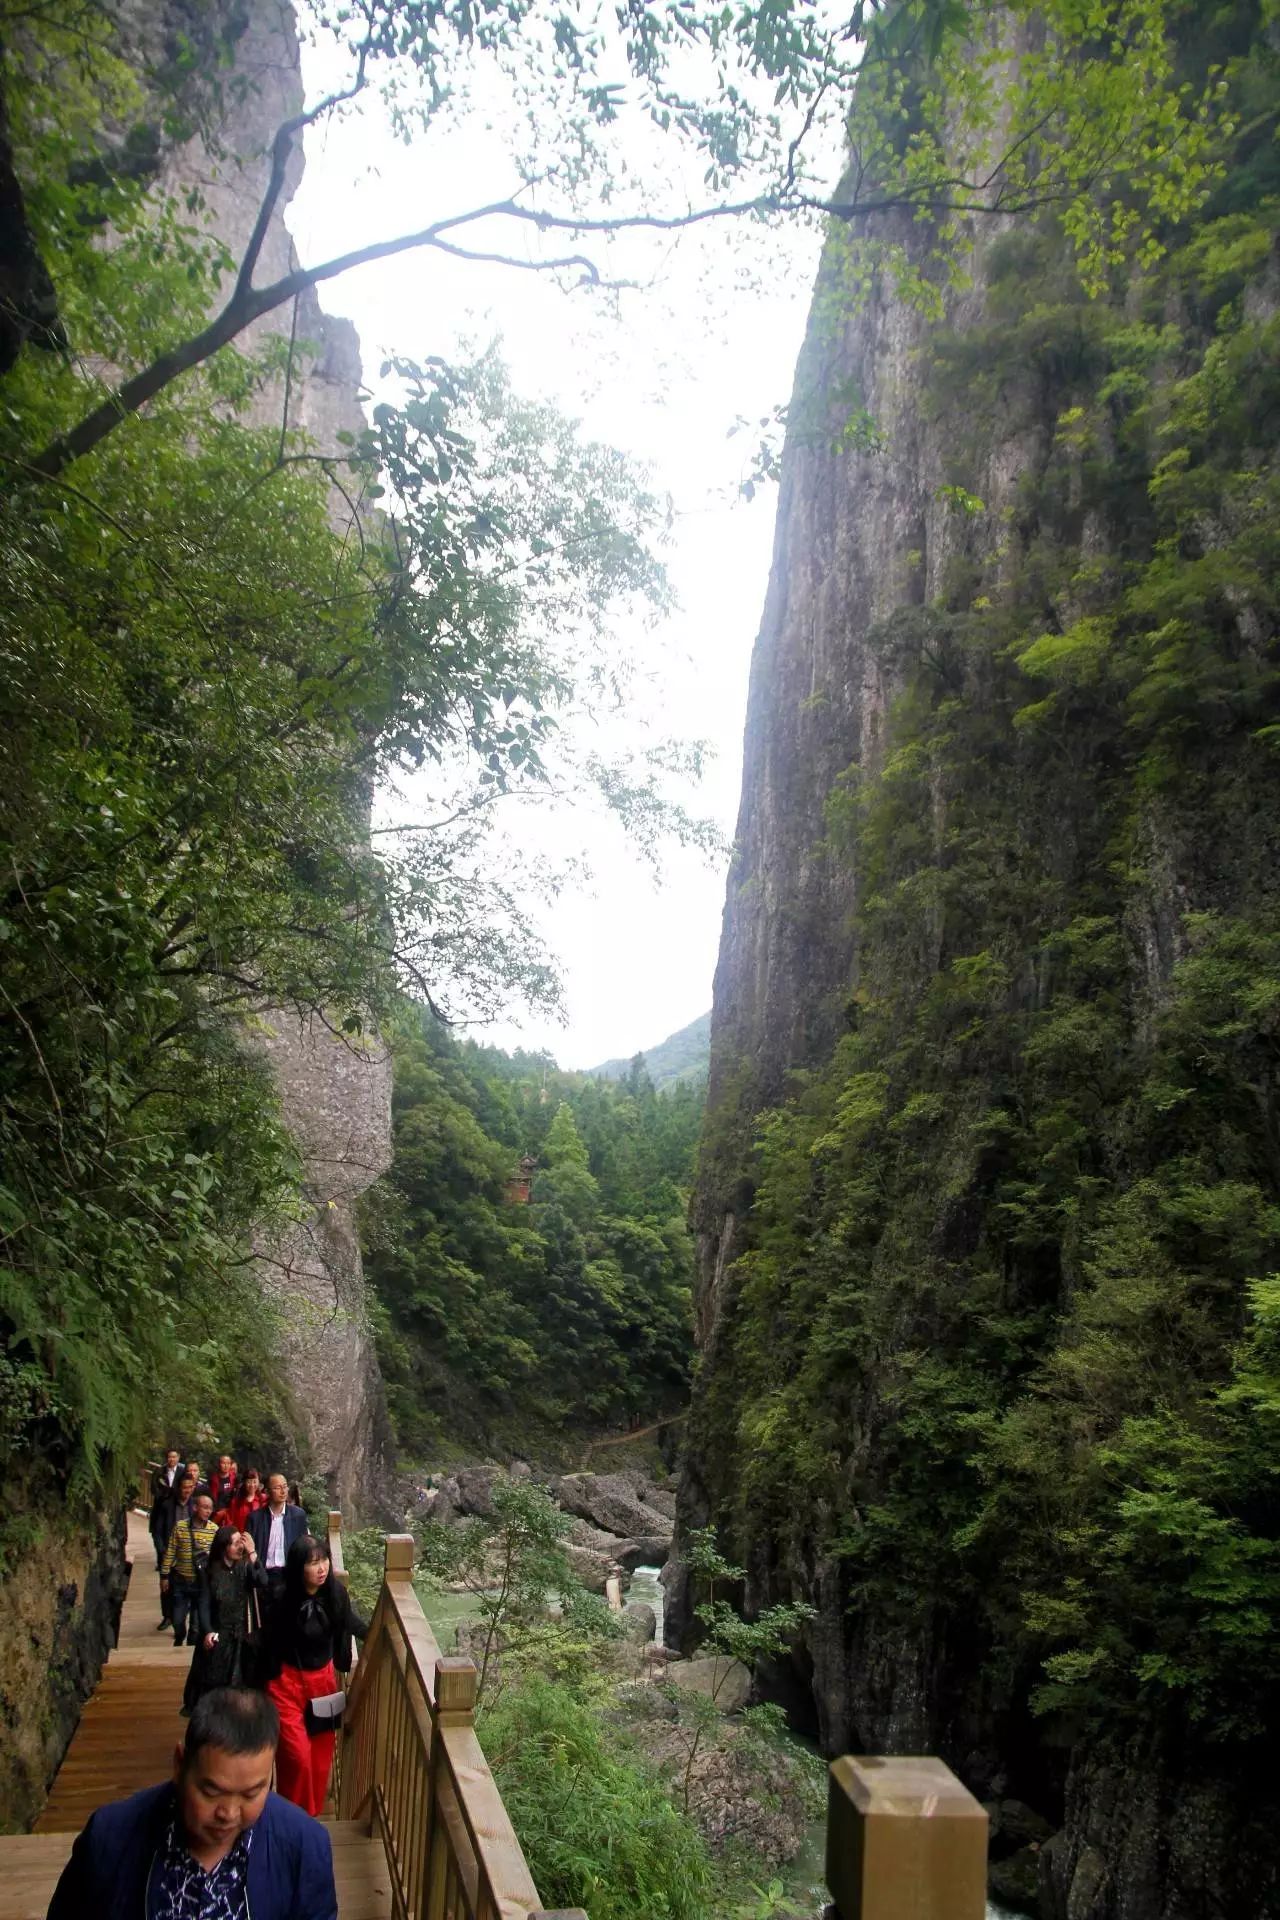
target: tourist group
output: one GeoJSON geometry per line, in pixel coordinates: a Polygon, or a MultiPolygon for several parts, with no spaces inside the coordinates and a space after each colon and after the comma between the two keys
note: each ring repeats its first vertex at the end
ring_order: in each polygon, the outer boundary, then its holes
{"type": "Polygon", "coordinates": [[[175,1648],[193,1648],[185,1695],[186,1735],[176,1751],[173,1779],[99,1808],[78,1836],[48,1908],[49,1920],[338,1920],[330,1834],[321,1822],[335,1750],[335,1726],[344,1701],[337,1675],[350,1671],[353,1639],[368,1631],[332,1572],[325,1544],[312,1536],[296,1490],[281,1473],[241,1472],[225,1452],[207,1477],[198,1460],[171,1446],[151,1485],[150,1529],[160,1572],[160,1631],[172,1631],[175,1648]]]}
{"type": "Polygon", "coordinates": [[[277,1791],[313,1816],[324,1811],[335,1746],[334,1724],[343,1702],[338,1675],[350,1671],[352,1638],[363,1638],[367,1626],[332,1573],[326,1545],[311,1534],[305,1512],[284,1474],[246,1467],[242,1474],[230,1454],[222,1453],[206,1477],[198,1459],[181,1460],[181,1450],[171,1446],[153,1479],[149,1525],[160,1574],[160,1631],[172,1631],[175,1647],[193,1649],[183,1709],[189,1716],[203,1694],[225,1686],[261,1688],[272,1699],[279,1717],[277,1791]]]}

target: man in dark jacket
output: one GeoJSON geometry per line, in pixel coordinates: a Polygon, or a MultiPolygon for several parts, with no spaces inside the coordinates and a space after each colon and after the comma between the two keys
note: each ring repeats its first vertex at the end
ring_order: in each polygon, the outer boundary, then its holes
{"type": "Polygon", "coordinates": [[[288,1501],[286,1477],[280,1473],[271,1473],[267,1480],[268,1505],[250,1515],[248,1529],[258,1555],[258,1561],[266,1576],[266,1606],[269,1611],[283,1592],[285,1566],[289,1548],[296,1539],[309,1532],[307,1516],[302,1507],[288,1501]]]}
{"type": "Polygon", "coordinates": [[[173,1446],[166,1450],[163,1465],[157,1468],[152,1477],[152,1512],[154,1516],[158,1502],[169,1497],[181,1476],[183,1469],[179,1450],[173,1446]]]}
{"type": "MultiPolygon", "coordinates": [[[[159,1568],[177,1520],[191,1517],[190,1495],[194,1493],[195,1481],[187,1475],[187,1469],[177,1462],[177,1449],[169,1449],[164,1468],[158,1470],[153,1480],[153,1500],[149,1520],[149,1530],[159,1568]],[[170,1478],[170,1462],[174,1463],[170,1478]]],[[[157,1631],[172,1624],[172,1597],[169,1587],[161,1575],[161,1618],[157,1631]]]]}
{"type": "Polygon", "coordinates": [[[269,1790],[278,1732],[276,1709],[263,1694],[230,1688],[211,1691],[196,1704],[176,1761],[174,1781],[99,1808],[78,1837],[50,1904],[46,1920],[213,1920],[250,1913],[254,1920],[338,1920],[330,1837],[319,1823],[269,1790]]]}

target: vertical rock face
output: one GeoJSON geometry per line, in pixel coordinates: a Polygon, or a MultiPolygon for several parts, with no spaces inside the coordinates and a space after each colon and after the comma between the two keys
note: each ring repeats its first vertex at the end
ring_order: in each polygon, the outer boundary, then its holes
{"type": "MultiPolygon", "coordinates": [[[[948,302],[945,321],[933,324],[880,283],[860,310],[833,323],[829,288],[839,263],[824,264],[795,383],[791,415],[807,423],[786,448],[770,580],[750,676],[741,800],[714,986],[707,1126],[692,1216],[700,1253],[694,1321],[705,1364],[682,1481],[682,1530],[722,1520],[735,1478],[705,1431],[710,1401],[736,1391],[720,1318],[726,1276],[749,1243],[751,1141],[757,1115],[785,1099],[794,1075],[823,1065],[841,1033],[859,974],[853,923],[861,879],[855,864],[831,856],[825,812],[839,781],[853,767],[873,777],[884,755],[886,715],[902,684],[898,668],[873,641],[880,622],[941,595],[949,568],[978,544],[940,493],[948,472],[948,438],[921,406],[920,367],[929,340],[940,327],[963,329],[984,315],[983,262],[999,232],[977,233],[970,291],[948,302]],[[842,454],[834,444],[850,391],[877,423],[881,450],[842,454]]],[[[880,1636],[873,1621],[849,1622],[838,1573],[816,1551],[799,1565],[761,1569],[748,1581],[748,1597],[763,1602],[785,1588],[818,1603],[808,1642],[815,1726],[827,1751],[922,1751],[937,1743],[939,1648],[880,1636]]],[[[981,475],[994,525],[1010,507],[1022,472],[1043,457],[1048,432],[989,444],[981,475]]],[[[689,1594],[677,1578],[669,1602],[674,1637],[689,1629],[689,1594]]],[[[919,239],[906,222],[886,236],[912,250],[919,239]]]]}
{"type": "Polygon", "coordinates": [[[390,1159],[390,1060],[381,1044],[360,1047],[332,1034],[315,1019],[303,1024],[296,1014],[275,1010],[262,1018],[255,1035],[272,1065],[286,1121],[303,1157],[306,1218],[257,1248],[264,1284],[281,1315],[291,1406],[283,1411],[282,1425],[299,1443],[302,1462],[325,1475],[331,1496],[347,1512],[360,1512],[376,1500],[389,1436],[382,1382],[373,1348],[353,1206],[360,1193],[384,1170],[390,1159]]]}
{"type": "MultiPolygon", "coordinates": [[[[921,604],[936,594],[963,535],[939,495],[948,449],[918,407],[918,358],[931,329],[919,314],[880,287],[860,312],[835,325],[815,317],[798,365],[792,413],[821,425],[793,435],[784,463],[770,583],[752,662],[745,731],[743,785],[715,979],[708,1103],[721,1128],[780,1099],[790,1072],[825,1059],[843,1026],[844,1005],[855,983],[851,915],[857,898],[857,874],[824,849],[826,804],[838,778],[854,764],[873,770],[881,755],[886,708],[897,690],[894,675],[867,637],[894,608],[921,604]],[[841,405],[827,396],[853,390],[879,425],[884,451],[850,455],[833,449],[841,405]]],[[[710,1158],[694,1204],[703,1276],[698,1307],[700,1341],[714,1336],[721,1278],[737,1251],[736,1228],[749,1193],[740,1189],[740,1141],[726,1155],[710,1158]]],[[[1005,506],[1019,474],[1016,450],[992,448],[987,477],[993,511],[1005,506]]],[[[982,308],[978,291],[951,305],[955,324],[982,308]]],[[[814,314],[830,310],[825,287],[820,287],[814,314]]],[[[911,244],[909,227],[892,237],[911,244]]]]}
{"type": "MultiPolygon", "coordinates": [[[[315,1019],[275,1010],[256,1023],[249,1037],[270,1059],[285,1120],[301,1152],[307,1218],[257,1248],[264,1284],[283,1321],[289,1405],[281,1409],[280,1427],[298,1447],[289,1468],[323,1475],[333,1500],[356,1515],[376,1501],[389,1434],[383,1390],[370,1331],[353,1207],[360,1193],[383,1172],[391,1159],[390,1056],[377,1040],[353,1043],[315,1019]]],[[[255,0],[239,38],[215,158],[198,140],[175,152],[164,170],[168,190],[199,189],[209,227],[238,259],[250,237],[269,177],[269,148],[277,128],[301,110],[304,98],[294,11],[276,0],[255,0]]],[[[324,314],[312,289],[290,307],[264,317],[248,330],[245,343],[290,333],[307,346],[288,385],[276,381],[258,396],[250,415],[263,425],[286,424],[324,451],[337,447],[336,434],[362,429],[360,349],[352,324],[324,314]]],[[[285,186],[266,235],[254,279],[267,285],[298,265],[284,216],[304,168],[301,148],[295,145],[285,186]]],[[[350,512],[335,496],[334,521],[344,527],[350,512]]]]}
{"type": "Polygon", "coordinates": [[[40,1516],[24,1543],[12,1545],[13,1564],[6,1569],[0,1636],[0,1830],[21,1831],[38,1810],[103,1663],[113,1646],[126,1583],[123,1515],[109,1519],[70,1512],[35,1468],[22,1485],[6,1485],[6,1506],[40,1516]]]}
{"type": "MultiPolygon", "coordinates": [[[[1158,649],[1187,632],[1240,688],[1276,645],[1275,606],[1231,544],[1275,473],[1275,418],[1240,410],[1228,379],[1194,432],[1177,409],[1203,363],[1226,366],[1213,330],[1239,331],[1238,353],[1274,353],[1277,261],[1265,233],[1214,297],[1188,296],[1177,269],[1089,306],[1047,230],[994,222],[975,233],[966,282],[930,321],[881,281],[852,314],[828,258],[797,373],[768,596],[752,663],[739,820],[715,984],[708,1117],[693,1215],[700,1251],[695,1323],[703,1357],[690,1418],[667,1617],[673,1643],[694,1632],[679,1537],[712,1522],[744,1568],[747,1609],[796,1598],[816,1609],[802,1647],[770,1684],[833,1751],[941,1751],[980,1794],[1028,1799],[1062,1825],[1039,1866],[1042,1912],[1060,1920],[1152,1920],[1270,1910],[1278,1886],[1266,1839],[1279,1809],[1256,1731],[1205,1732],[1202,1713],[1134,1685],[1128,1704],[1042,1718],[1048,1635],[1027,1632],[1015,1564],[1053,1584],[1015,1533],[999,1534],[1000,1473],[1034,1479],[1036,1447],[1088,1450],[1164,1417],[1166,1390],[1135,1381],[1200,1373],[1186,1399],[1188,1429],[1213,1435],[1252,1276],[1278,1263],[1270,1225],[1243,1266],[1230,1237],[1179,1241],[1165,1219],[1121,1245],[1113,1218],[1135,1218],[1180,1153],[1217,1205],[1239,1180],[1269,1219],[1278,1194],[1272,1070],[1232,1066],[1203,1116],[1188,1103],[1172,1140],[1140,1118],[1157,1046],[1177,1057],[1180,968],[1214,924],[1263,929],[1275,911],[1280,792],[1254,745],[1275,714],[1249,691],[1218,706],[1211,679],[1158,649]],[[1047,1231],[1020,1241],[1003,1211],[1025,1166],[1044,1174],[1049,1133],[1069,1112],[1094,996],[1114,1021],[1098,1044],[1106,1081],[1071,1138],[1098,1201],[1063,1208],[1047,1231]],[[1132,646],[1130,678],[1010,680],[1044,633],[1054,645],[1132,646]],[[1156,1299],[1185,1272],[1203,1310],[1198,1338],[1180,1348],[1160,1318],[1125,1322],[1145,1260],[1156,1299]],[[955,1604],[918,1541],[964,1538],[971,1519],[983,1578],[955,1604]],[[1104,981],[1072,1001],[1056,942],[1065,930],[1110,941],[1104,981]],[[956,1496],[977,1430],[1014,1409],[1020,1440],[956,1496]],[[1200,488],[1195,520],[1168,516],[1159,462],[1169,447],[1200,488]],[[774,1187],[758,1189],[760,1116],[794,1098],[800,1118],[762,1157],[774,1187]],[[1185,705],[1145,758],[1131,742],[1170,691],[1185,705]],[[1077,1389],[1078,1353],[1132,1341],[1130,1379],[1113,1358],[1077,1389]],[[1051,1064],[1033,1049],[1068,1003],[1085,1016],[1051,1064]],[[838,451],[852,403],[876,423],[879,451],[838,451]],[[1027,1337],[1012,1363],[980,1345],[996,1322],[1027,1337]],[[1001,987],[968,997],[968,964],[1000,968],[1001,987]],[[1178,600],[1170,579],[1184,561],[1201,584],[1178,600]],[[1141,377],[1120,371],[1133,344],[1147,354],[1141,377]],[[1238,510],[1226,469],[1246,474],[1238,510]]],[[[1119,1622],[1133,1665],[1168,1632],[1157,1581],[1184,1577],[1173,1565],[1140,1588],[1152,1619],[1119,1622]]],[[[1275,1506],[1261,1496],[1247,1515],[1265,1557],[1275,1506]]],[[[1252,1063],[1269,1045],[1244,1014],[1235,1027],[1252,1063]]],[[[1248,1503],[1226,1497],[1224,1524],[1234,1531],[1248,1503]]],[[[918,250],[918,226],[878,235],[918,250]]],[[[1101,1516],[1119,1537],[1123,1489],[1101,1516]]]]}

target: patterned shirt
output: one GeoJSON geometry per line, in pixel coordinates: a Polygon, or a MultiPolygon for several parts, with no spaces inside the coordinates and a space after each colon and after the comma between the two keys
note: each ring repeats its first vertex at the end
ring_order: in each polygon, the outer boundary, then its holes
{"type": "Polygon", "coordinates": [[[188,1584],[196,1581],[195,1555],[199,1553],[207,1554],[218,1529],[212,1518],[205,1525],[198,1525],[192,1520],[178,1520],[163,1557],[160,1570],[163,1575],[173,1574],[188,1584]]]}
{"type": "Polygon", "coordinates": [[[157,1896],[153,1911],[157,1920],[248,1920],[247,1869],[253,1837],[253,1828],[243,1830],[227,1854],[212,1870],[206,1871],[192,1856],[176,1822],[171,1822],[157,1860],[153,1885],[157,1896]]]}

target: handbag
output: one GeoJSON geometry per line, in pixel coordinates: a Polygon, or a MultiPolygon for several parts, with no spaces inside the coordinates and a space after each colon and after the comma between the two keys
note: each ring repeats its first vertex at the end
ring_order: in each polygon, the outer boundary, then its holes
{"type": "Polygon", "coordinates": [[[308,1733],[314,1735],[336,1731],[341,1722],[346,1703],[345,1691],[339,1691],[315,1697],[307,1701],[304,1711],[304,1722],[308,1733]]]}

